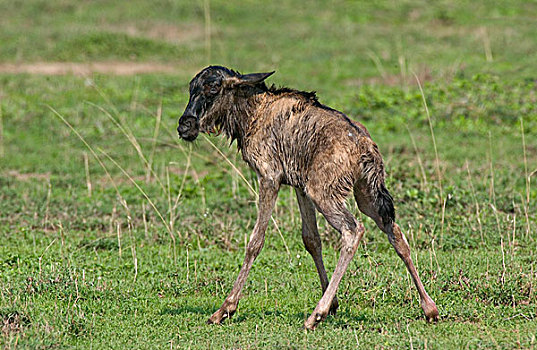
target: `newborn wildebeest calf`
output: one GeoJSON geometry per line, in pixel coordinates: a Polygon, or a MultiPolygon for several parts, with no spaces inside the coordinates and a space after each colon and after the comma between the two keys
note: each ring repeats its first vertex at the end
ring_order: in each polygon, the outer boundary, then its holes
{"type": "Polygon", "coordinates": [[[259,200],[258,217],[247,247],[245,259],[233,288],[221,307],[209,318],[208,323],[220,323],[236,311],[240,295],[252,265],[264,245],[265,232],[281,185],[286,184],[295,188],[302,219],[302,236],[306,249],[313,257],[320,279],[323,295],[313,312],[305,322],[305,328],[312,329],[330,313],[334,315],[338,307],[336,292],[343,275],[355,253],[365,228],[345,207],[345,199],[352,190],[359,209],[374,220],[380,229],[386,233],[390,242],[406,265],[418,290],[422,308],[428,321],[438,319],[438,309],[426,291],[411,260],[409,246],[395,219],[393,201],[384,184],[384,167],[380,152],[364,126],[350,119],[342,113],[319,103],[315,94],[283,88],[267,88],[264,82],[272,73],[242,74],[221,66],[210,66],[198,73],[190,83],[190,99],[177,128],[180,138],[189,141],[195,140],[200,132],[211,133],[224,133],[231,141],[236,140],[243,158],[258,175],[259,187],[259,200]],[[341,250],[338,263],[329,282],[321,254],[321,242],[317,227],[315,209],[341,234],[341,250]]]}

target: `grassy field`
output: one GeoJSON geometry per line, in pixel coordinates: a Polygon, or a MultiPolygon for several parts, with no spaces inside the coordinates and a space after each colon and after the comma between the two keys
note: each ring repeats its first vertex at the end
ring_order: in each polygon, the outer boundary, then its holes
{"type": "MultiPolygon", "coordinates": [[[[307,2],[201,1],[193,3],[169,0],[116,2],[102,1],[0,1],[0,344],[5,348],[216,348],[235,349],[280,348],[443,349],[535,348],[537,332],[536,200],[537,146],[537,88],[534,56],[537,45],[537,3],[533,1],[480,2],[446,1],[307,2]],[[322,295],[314,264],[302,245],[298,207],[292,189],[282,188],[264,248],[254,265],[236,316],[222,326],[207,326],[204,321],[220,306],[238,274],[247,240],[256,218],[256,178],[225,139],[202,137],[193,144],[180,143],[174,129],[187,101],[189,78],[209,63],[226,65],[244,72],[278,70],[269,82],[317,92],[321,101],[364,123],[385,156],[389,188],[395,198],[398,222],[405,231],[424,284],[439,307],[441,319],[437,324],[426,324],[410,276],[382,233],[349,202],[349,207],[366,224],[366,235],[339,288],[339,314],[324,321],[315,332],[304,332],[301,326],[322,295]],[[172,69],[167,73],[123,75],[92,73],[91,62],[115,67],[141,64],[172,69]],[[52,75],[23,73],[16,67],[32,67],[38,71],[51,61],[60,67],[76,63],[90,68],[83,74],[52,75]],[[417,87],[416,78],[423,84],[423,95],[417,87]]],[[[326,269],[333,270],[338,256],[339,236],[319,217],[326,269]]]]}

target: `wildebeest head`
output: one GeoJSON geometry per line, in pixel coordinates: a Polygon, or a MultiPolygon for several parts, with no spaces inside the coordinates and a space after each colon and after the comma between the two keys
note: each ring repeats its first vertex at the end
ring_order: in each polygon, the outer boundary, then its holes
{"type": "Polygon", "coordinates": [[[200,132],[210,133],[214,131],[218,119],[223,112],[221,108],[226,108],[226,104],[222,102],[239,89],[247,86],[254,87],[275,72],[263,73],[242,74],[221,66],[209,66],[201,71],[191,80],[189,88],[190,96],[189,101],[182,116],[180,117],[177,129],[179,136],[186,141],[191,141],[195,140],[200,132]]]}

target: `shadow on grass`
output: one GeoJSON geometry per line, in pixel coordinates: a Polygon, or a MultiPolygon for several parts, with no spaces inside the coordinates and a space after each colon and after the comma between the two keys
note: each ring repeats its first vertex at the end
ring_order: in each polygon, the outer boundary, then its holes
{"type": "MultiPolygon", "coordinates": [[[[295,313],[288,312],[277,310],[262,310],[250,312],[240,311],[232,317],[231,323],[241,323],[249,320],[258,319],[260,320],[268,318],[280,319],[282,323],[296,323],[301,325],[309,315],[303,312],[295,313]]],[[[342,329],[353,328],[359,324],[375,322],[366,316],[366,314],[346,311],[341,311],[335,316],[329,315],[322,323],[332,328],[338,328],[342,329]]],[[[195,306],[187,305],[175,308],[166,308],[161,311],[161,315],[183,315],[189,313],[197,314],[203,316],[209,317],[218,309],[213,307],[195,306]]],[[[230,323],[230,320],[225,321],[230,323]]]]}
{"type": "MultiPolygon", "coordinates": [[[[161,311],[161,315],[182,315],[186,313],[193,313],[201,315],[211,316],[218,308],[198,306],[192,306],[186,305],[181,307],[173,308],[166,308],[161,311]]],[[[253,312],[244,312],[244,311],[236,313],[232,318],[234,322],[241,322],[245,320],[253,318],[274,317],[285,317],[286,313],[276,310],[265,310],[267,311],[253,312]]],[[[297,314],[299,318],[303,318],[303,314],[297,314]]]]}
{"type": "Polygon", "coordinates": [[[161,311],[161,315],[182,315],[186,313],[193,313],[203,315],[207,315],[208,318],[215,310],[213,312],[213,308],[209,307],[210,306],[205,307],[201,306],[192,306],[186,305],[181,307],[173,308],[166,308],[161,311]]]}
{"type": "Polygon", "coordinates": [[[233,317],[234,322],[242,322],[248,320],[257,319],[261,320],[262,319],[273,317],[274,318],[285,319],[288,314],[284,312],[277,310],[259,310],[261,311],[245,312],[240,312],[233,317]]]}
{"type": "MultiPolygon", "coordinates": [[[[339,328],[343,329],[348,328],[354,328],[353,324],[354,325],[371,322],[372,320],[362,313],[358,314],[353,312],[345,311],[338,311],[336,315],[328,315],[326,319],[322,321],[322,324],[329,326],[332,328],[339,328]]],[[[300,319],[304,322],[309,316],[309,314],[301,313],[295,313],[295,317],[300,319]]]]}

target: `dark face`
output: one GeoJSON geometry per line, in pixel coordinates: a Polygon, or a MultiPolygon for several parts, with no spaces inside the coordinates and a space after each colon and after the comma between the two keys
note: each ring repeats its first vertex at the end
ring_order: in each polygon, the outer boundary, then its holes
{"type": "Polygon", "coordinates": [[[207,132],[211,130],[200,130],[200,124],[207,115],[211,108],[222,94],[223,90],[223,83],[226,78],[231,76],[233,72],[223,67],[208,67],[203,70],[191,80],[189,89],[190,95],[189,101],[182,116],[179,120],[179,124],[177,130],[179,135],[183,140],[192,141],[196,139],[200,131],[207,132]]]}
{"type": "Polygon", "coordinates": [[[244,86],[260,86],[258,84],[265,86],[262,81],[275,72],[265,73],[255,73],[243,75],[221,66],[209,66],[196,75],[191,81],[189,89],[190,95],[189,101],[182,116],[180,117],[177,129],[180,138],[187,141],[194,141],[200,132],[214,132],[215,120],[224,95],[232,93],[235,89],[239,89],[244,86]]]}

